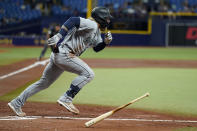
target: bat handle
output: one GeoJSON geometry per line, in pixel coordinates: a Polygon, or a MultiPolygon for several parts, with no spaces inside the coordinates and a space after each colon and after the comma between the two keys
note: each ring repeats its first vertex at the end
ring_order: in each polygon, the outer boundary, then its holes
{"type": "Polygon", "coordinates": [[[86,128],[87,127],[91,127],[90,126],[101,121],[109,116],[113,114],[113,111],[110,111],[97,117],[85,123],[86,128]]]}

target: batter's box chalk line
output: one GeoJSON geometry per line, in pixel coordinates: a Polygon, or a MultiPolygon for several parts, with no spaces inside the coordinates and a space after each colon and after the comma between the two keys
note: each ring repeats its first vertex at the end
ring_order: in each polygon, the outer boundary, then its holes
{"type": "Polygon", "coordinates": [[[33,116],[20,117],[16,116],[7,116],[3,117],[0,117],[0,121],[3,120],[29,120],[41,118],[42,117],[36,116],[35,117],[33,116]]]}
{"type": "MultiPolygon", "coordinates": [[[[73,120],[90,120],[94,118],[82,117],[70,117],[54,116],[28,116],[24,117],[12,116],[6,116],[4,117],[0,117],[0,121],[3,120],[32,120],[41,118],[50,119],[58,119],[73,120]]],[[[179,123],[197,123],[197,120],[172,120],[168,119],[170,120],[165,119],[167,120],[157,119],[140,119],[124,118],[108,118],[104,120],[113,121],[132,121],[147,122],[164,122],[179,123]]]]}

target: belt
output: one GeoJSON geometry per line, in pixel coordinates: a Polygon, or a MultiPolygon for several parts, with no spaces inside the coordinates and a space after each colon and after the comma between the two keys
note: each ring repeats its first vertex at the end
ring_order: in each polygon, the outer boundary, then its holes
{"type": "Polygon", "coordinates": [[[51,47],[53,53],[59,53],[59,50],[57,46],[53,45],[49,46],[51,47]]]}
{"type": "Polygon", "coordinates": [[[59,49],[64,51],[61,51],[65,53],[66,53],[65,50],[65,48],[68,52],[67,53],[70,53],[74,55],[75,54],[72,49],[73,48],[71,48],[66,44],[62,45],[59,47],[63,49],[59,49]]]}

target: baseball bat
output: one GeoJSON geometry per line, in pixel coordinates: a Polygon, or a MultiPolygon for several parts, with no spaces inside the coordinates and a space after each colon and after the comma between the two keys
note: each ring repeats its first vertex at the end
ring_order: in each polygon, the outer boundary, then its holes
{"type": "Polygon", "coordinates": [[[126,107],[131,104],[132,104],[141,99],[149,96],[150,94],[149,93],[145,93],[145,94],[133,100],[128,103],[118,107],[112,110],[97,117],[92,119],[92,120],[89,121],[85,123],[85,126],[88,127],[92,126],[92,125],[97,123],[112,115],[116,112],[126,107]]]}

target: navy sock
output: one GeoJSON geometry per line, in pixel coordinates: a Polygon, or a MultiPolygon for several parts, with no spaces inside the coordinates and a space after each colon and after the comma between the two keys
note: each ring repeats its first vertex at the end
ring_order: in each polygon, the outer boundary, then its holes
{"type": "Polygon", "coordinates": [[[71,84],[70,89],[66,92],[67,96],[72,97],[70,98],[74,98],[76,94],[80,91],[80,88],[77,86],[75,86],[71,84]]]}

